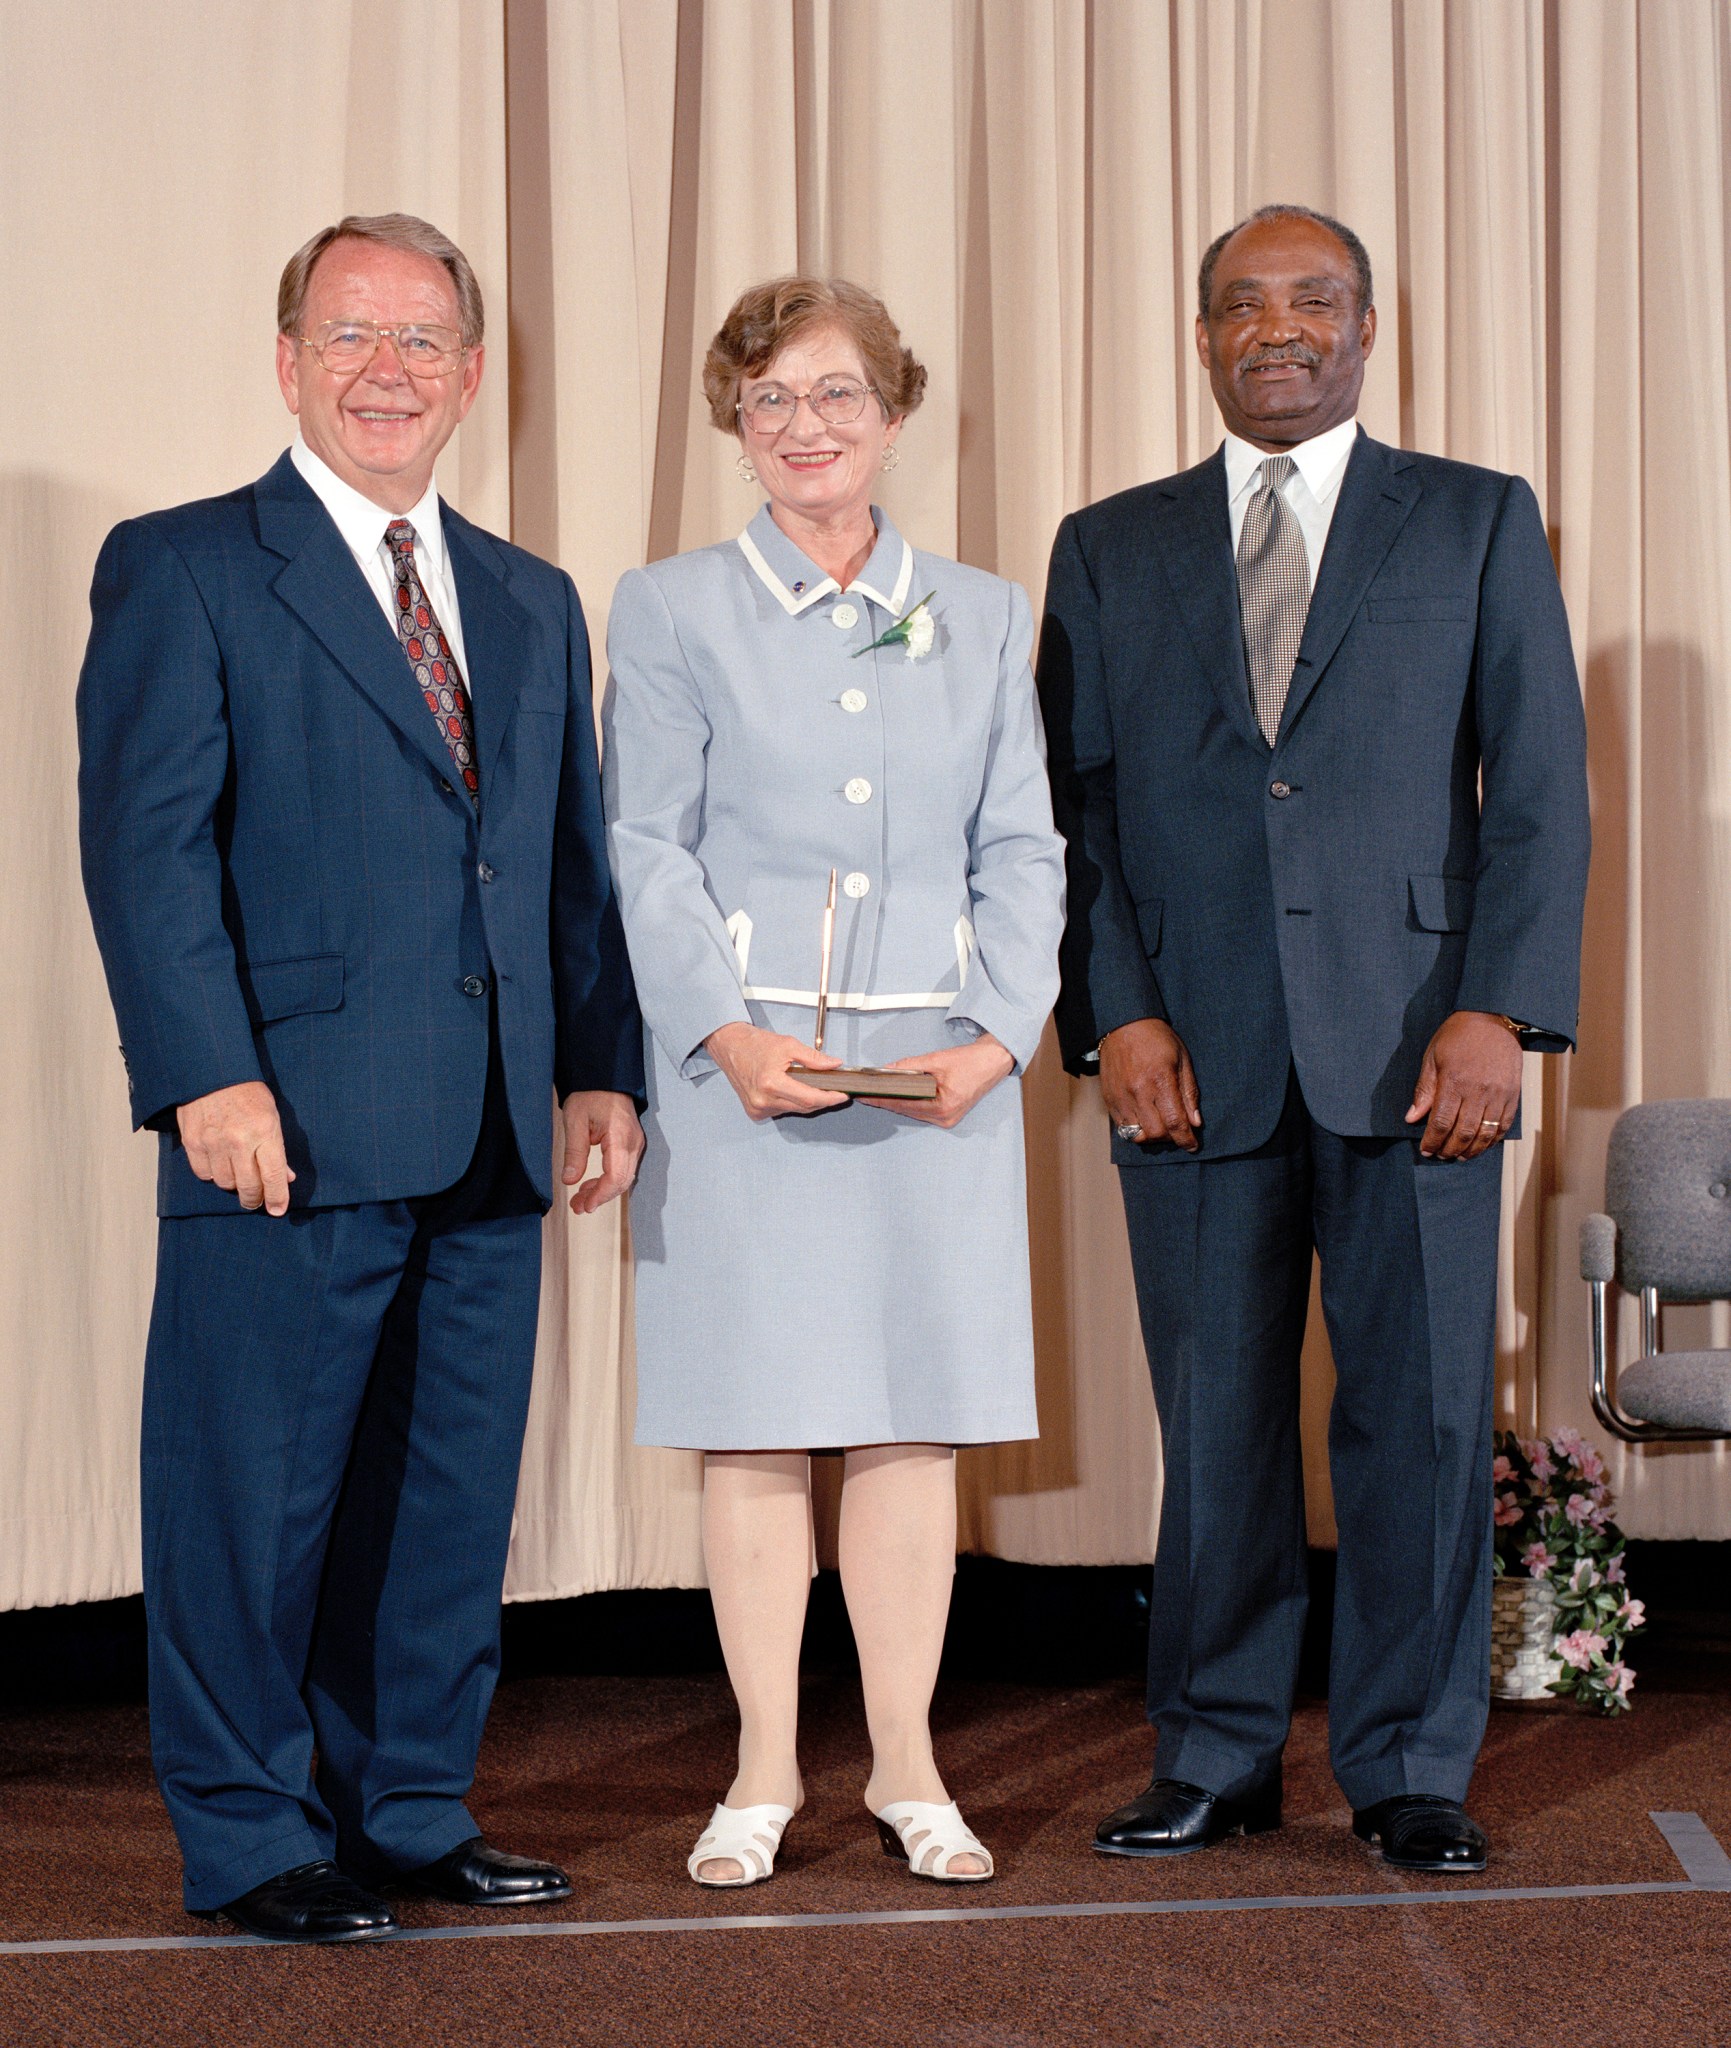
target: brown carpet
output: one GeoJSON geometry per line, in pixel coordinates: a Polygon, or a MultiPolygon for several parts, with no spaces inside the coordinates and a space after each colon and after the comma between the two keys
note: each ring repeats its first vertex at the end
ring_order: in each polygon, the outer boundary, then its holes
{"type": "MultiPolygon", "coordinates": [[[[1101,2042],[1189,2047],[1570,2043],[1570,2048],[1724,2048],[1731,2043],[1731,1892],[1512,1903],[418,1943],[356,1949],[0,1956],[0,2042],[7,2048],[119,2048],[133,2043],[446,2048],[446,2044],[954,2044],[966,2048],[1101,2042]]],[[[1286,1828],[1170,1864],[1104,1860],[1086,1846],[1094,1819],[1145,1782],[1151,1744],[1130,1682],[1071,1689],[947,1683],[938,1700],[940,1759],[967,1815],[997,1854],[1001,1878],[987,1888],[922,1885],[882,1855],[860,1802],[866,1744],[853,1685],[838,1677],[807,1681],[803,1737],[808,1794],[774,1883],[742,1893],[701,1893],[684,1878],[684,1856],[728,1776],[732,1718],[723,1679],[526,1678],[500,1689],[474,1805],[494,1840],[566,1863],[577,1891],[547,1919],[614,1920],[1171,1898],[1456,1891],[1442,1880],[1401,1880],[1357,1845],[1327,1770],[1324,1708],[1301,1709],[1288,1755],[1286,1828]]],[[[1731,1708],[1721,1659],[1643,1686],[1637,1713],[1615,1724],[1570,1713],[1495,1713],[1471,1803],[1494,1837],[1495,1859],[1481,1886],[1675,1882],[1683,1874],[1648,1810],[1694,1810],[1731,1850],[1731,1708]]],[[[206,1931],[179,1912],[176,1851],[150,1780],[143,1710],[126,1706],[0,1720],[0,1939],[181,1935],[206,1931]]],[[[409,1925],[473,1923],[484,1916],[404,1901],[409,1925]]]]}

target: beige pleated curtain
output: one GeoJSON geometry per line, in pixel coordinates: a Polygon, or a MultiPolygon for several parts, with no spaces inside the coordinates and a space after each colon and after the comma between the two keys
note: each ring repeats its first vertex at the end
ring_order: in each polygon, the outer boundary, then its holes
{"type": "MultiPolygon", "coordinates": [[[[289,438],[269,366],[276,271],[309,231],[346,210],[412,209],[446,226],[476,261],[492,314],[484,393],[439,473],[452,502],[574,572],[599,646],[611,586],[629,564],[735,533],[754,506],[696,395],[703,343],[742,283],[795,266],[845,273],[881,289],[932,376],[885,500],[918,541],[1023,580],[1038,604],[1051,533],[1067,508],[1204,457],[1219,427],[1190,343],[1195,259],[1215,231],[1271,197],[1316,204],[1354,223],[1376,262],[1381,327],[1361,416],[1380,437],[1525,474],[1545,506],[1574,625],[1590,723],[1596,835],[1580,1056],[1529,1066],[1529,1136],[1509,1149],[1500,1332],[1504,1421],[1590,1427],[1575,1226],[1599,1200],[1608,1126],[1630,1101],[1731,1091],[1731,248],[1731,18],[1720,0],[462,0],[273,0],[273,5],[0,0],[0,286],[8,325],[0,406],[0,767],[14,819],[0,999],[0,1607],[111,1597],[137,1588],[136,1413],[153,1250],[151,1144],[128,1135],[121,1063],[76,872],[72,698],[93,555],[113,520],[257,476],[289,438]]],[[[1046,1052],[1027,1080],[1042,1439],[962,1458],[963,1545],[1038,1562],[1121,1562],[1151,1555],[1158,1453],[1100,1107],[1046,1052]]],[[[701,1581],[696,1460],[633,1448],[626,1219],[549,1220],[540,1359],[508,1590],[517,1598],[701,1581]]],[[[1731,1458],[1694,1448],[1614,1457],[1626,1526],[1652,1536],[1731,1536],[1731,1458]]],[[[1314,1532],[1326,1541],[1326,1347],[1314,1342],[1306,1398],[1314,1532]]],[[[1674,1340],[1715,1326],[1706,1311],[1674,1314],[1674,1340]]]]}

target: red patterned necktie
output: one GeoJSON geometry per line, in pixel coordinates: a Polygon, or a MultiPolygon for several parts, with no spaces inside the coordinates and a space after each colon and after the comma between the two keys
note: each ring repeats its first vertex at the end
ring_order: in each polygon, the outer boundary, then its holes
{"type": "Polygon", "coordinates": [[[414,528],[408,520],[398,519],[386,526],[385,538],[393,560],[396,628],[416,677],[468,794],[478,807],[479,798],[470,701],[458,664],[427,597],[414,560],[414,528]]]}

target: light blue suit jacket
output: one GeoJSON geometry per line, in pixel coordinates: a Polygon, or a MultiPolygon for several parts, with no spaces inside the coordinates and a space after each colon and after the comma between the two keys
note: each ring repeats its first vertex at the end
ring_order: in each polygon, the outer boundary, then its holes
{"type": "Polygon", "coordinates": [[[751,1021],[750,1003],[815,1005],[828,872],[839,876],[830,1000],[836,1010],[932,1008],[959,1043],[989,1030],[1022,1067],[1033,1054],[1056,993],[1056,949],[1062,925],[1062,843],[1053,829],[1039,715],[1029,668],[1031,613],[1019,585],[910,547],[878,510],[878,545],[845,594],[780,531],[764,506],[740,538],[630,572],[619,584],[609,625],[610,682],[604,709],[604,785],[610,852],[644,1018],[668,1060],[688,1076],[708,1068],[703,1039],[726,1022],[751,1021]],[[923,657],[870,644],[929,593],[936,639],[923,657]]]}

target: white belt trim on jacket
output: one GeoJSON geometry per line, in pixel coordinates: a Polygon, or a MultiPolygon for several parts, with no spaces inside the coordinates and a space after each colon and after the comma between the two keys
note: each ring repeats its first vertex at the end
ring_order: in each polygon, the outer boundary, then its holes
{"type": "MultiPolygon", "coordinates": [[[[920,1008],[947,1009],[955,1002],[978,942],[971,921],[964,916],[956,921],[955,935],[959,980],[957,991],[896,994],[832,991],[827,999],[829,1008],[868,1011],[920,1008]]],[[[816,1008],[819,992],[749,984],[747,977],[753,922],[742,909],[726,919],[726,930],[734,948],[744,996],[752,1000],[816,1008]]]]}

